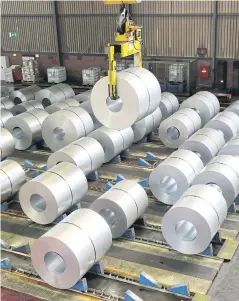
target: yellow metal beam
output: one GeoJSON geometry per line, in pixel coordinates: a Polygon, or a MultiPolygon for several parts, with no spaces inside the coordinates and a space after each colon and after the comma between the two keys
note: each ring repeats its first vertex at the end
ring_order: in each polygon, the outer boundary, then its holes
{"type": "Polygon", "coordinates": [[[142,1],[140,0],[104,0],[104,4],[115,4],[119,5],[124,4],[134,4],[139,3],[142,1]]]}

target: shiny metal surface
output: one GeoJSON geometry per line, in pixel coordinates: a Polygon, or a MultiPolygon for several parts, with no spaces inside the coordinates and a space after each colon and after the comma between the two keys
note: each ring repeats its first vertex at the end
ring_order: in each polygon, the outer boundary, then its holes
{"type": "Polygon", "coordinates": [[[231,105],[227,107],[225,111],[229,111],[233,112],[239,116],[239,100],[235,101],[231,104],[231,105]]]}
{"type": "Polygon", "coordinates": [[[62,162],[52,168],[46,172],[26,183],[21,189],[19,195],[20,203],[23,210],[28,217],[35,222],[41,224],[49,224],[73,205],[79,202],[87,192],[88,186],[86,178],[83,172],[73,164],[71,163],[62,162]]]}
{"type": "Polygon", "coordinates": [[[75,141],[71,144],[61,149],[50,155],[48,159],[47,164],[48,169],[51,168],[61,162],[69,162],[74,164],[81,169],[84,173],[86,175],[93,171],[97,169],[103,164],[104,160],[104,151],[100,143],[96,140],[90,137],[84,137],[75,141]]]}
{"type": "Polygon", "coordinates": [[[65,95],[62,91],[62,90],[57,87],[57,85],[56,85],[45,89],[43,89],[36,94],[36,99],[37,101],[42,103],[43,107],[45,108],[50,105],[57,102],[63,101],[66,99],[65,95]]]}
{"type": "Polygon", "coordinates": [[[225,144],[224,136],[221,131],[218,131],[213,129],[207,128],[205,128],[198,131],[181,145],[180,145],[179,149],[186,149],[194,152],[200,154],[200,158],[205,166],[214,156],[216,156],[219,151],[225,144]]]}
{"type": "Polygon", "coordinates": [[[85,101],[90,101],[90,97],[91,93],[92,90],[88,90],[90,91],[86,91],[81,93],[74,96],[74,100],[75,99],[80,103],[87,102],[85,101]]]}
{"type": "Polygon", "coordinates": [[[11,134],[7,129],[3,128],[1,129],[0,142],[0,161],[1,161],[7,157],[11,155],[15,148],[15,140],[11,134]]]}
{"type": "Polygon", "coordinates": [[[0,114],[0,119],[1,117],[0,121],[0,125],[1,127],[5,127],[7,120],[13,116],[13,114],[9,111],[5,109],[1,109],[0,114]]]}
{"type": "Polygon", "coordinates": [[[15,105],[17,105],[23,102],[30,101],[28,100],[33,100],[36,98],[36,94],[42,89],[36,85],[34,85],[32,86],[27,87],[14,91],[12,91],[9,96],[10,100],[12,100],[15,105]]]}
{"type": "Polygon", "coordinates": [[[56,85],[57,87],[58,88],[64,93],[65,97],[65,99],[67,99],[71,98],[75,96],[75,94],[73,90],[69,85],[64,83],[61,83],[56,85]]]}
{"type": "Polygon", "coordinates": [[[201,127],[201,120],[198,114],[193,109],[185,108],[187,109],[182,109],[178,111],[163,121],[160,125],[158,132],[160,140],[169,148],[177,148],[184,142],[201,127]]]}
{"type": "Polygon", "coordinates": [[[16,194],[22,186],[26,181],[26,176],[24,171],[20,165],[16,162],[12,160],[5,160],[0,163],[0,168],[1,174],[0,172],[1,180],[1,202],[5,201],[6,200],[10,197],[16,194]]]}
{"type": "Polygon", "coordinates": [[[33,109],[31,110],[10,118],[6,123],[6,127],[11,133],[15,139],[16,144],[15,148],[19,150],[24,150],[28,148],[33,144],[41,140],[42,138],[42,133],[41,129],[44,121],[47,117],[48,113],[41,109],[33,109]]]}
{"type": "Polygon", "coordinates": [[[196,95],[202,95],[206,97],[207,97],[208,101],[209,102],[213,104],[214,108],[214,116],[220,112],[220,104],[216,96],[212,93],[208,91],[200,91],[195,94],[196,95]]]}
{"type": "Polygon", "coordinates": [[[225,200],[219,192],[214,188],[203,185],[198,185],[190,188],[179,200],[176,204],[167,211],[162,220],[162,231],[164,237],[171,247],[181,253],[190,255],[202,252],[207,248],[217,231],[218,231],[222,221],[227,213],[225,204],[225,200]]]}
{"type": "Polygon", "coordinates": [[[1,97],[1,109],[4,108],[2,109],[10,110],[14,107],[14,103],[12,102],[13,101],[8,98],[10,97],[1,97]]]}
{"type": "Polygon", "coordinates": [[[78,139],[87,135],[94,130],[94,125],[92,120],[89,114],[83,109],[79,107],[68,107],[68,108],[58,111],[50,115],[44,122],[42,126],[42,135],[45,142],[50,149],[54,151],[58,150],[78,139]]]}
{"type": "Polygon", "coordinates": [[[165,160],[154,169],[151,173],[149,177],[149,186],[154,196],[160,201],[166,204],[170,205],[174,204],[191,185],[196,176],[201,172],[204,166],[202,160],[194,153],[188,150],[178,150],[173,153],[165,160]]]}
{"type": "Polygon", "coordinates": [[[79,106],[79,104],[75,99],[71,98],[70,98],[63,101],[56,103],[54,103],[51,105],[45,108],[46,111],[50,114],[51,114],[60,110],[65,109],[72,106],[75,107],[75,106],[79,106]]]}
{"type": "Polygon", "coordinates": [[[12,112],[14,116],[18,115],[24,112],[29,111],[36,108],[37,109],[44,109],[41,103],[35,100],[29,100],[31,101],[24,102],[18,105],[16,105],[12,108],[12,112]]]}
{"type": "Polygon", "coordinates": [[[169,92],[163,92],[161,95],[161,100],[159,104],[159,107],[162,113],[162,120],[166,119],[167,118],[173,114],[177,111],[179,107],[179,103],[177,97],[173,94],[169,92]]]}
{"type": "Polygon", "coordinates": [[[94,124],[94,128],[97,129],[101,127],[102,125],[95,116],[92,109],[90,102],[91,101],[87,101],[88,100],[84,101],[84,102],[80,104],[80,107],[84,109],[88,112],[92,119],[94,124]]]}
{"type": "Polygon", "coordinates": [[[226,201],[229,208],[234,201],[239,192],[239,159],[235,157],[226,155],[221,155],[216,157],[215,157],[195,179],[193,182],[193,185],[200,184],[215,184],[219,186],[226,201]]]}
{"type": "Polygon", "coordinates": [[[219,151],[219,155],[226,155],[239,156],[239,134],[236,135],[236,136],[229,140],[229,142],[219,151]]]}

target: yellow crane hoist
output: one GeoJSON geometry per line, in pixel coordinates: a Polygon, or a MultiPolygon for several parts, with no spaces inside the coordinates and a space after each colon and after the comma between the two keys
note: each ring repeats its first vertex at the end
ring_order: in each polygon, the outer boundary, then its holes
{"type": "Polygon", "coordinates": [[[124,58],[133,55],[134,57],[134,67],[142,67],[142,56],[141,47],[142,43],[141,32],[142,26],[136,25],[131,18],[131,17],[126,8],[126,4],[135,4],[141,2],[141,0],[104,0],[104,4],[120,4],[120,14],[117,23],[117,31],[115,34],[115,38],[114,42],[108,44],[109,50],[108,57],[109,55],[109,66],[108,70],[109,88],[109,96],[113,99],[117,99],[117,82],[116,69],[117,65],[116,60],[116,56],[120,56],[120,58],[124,58]]]}

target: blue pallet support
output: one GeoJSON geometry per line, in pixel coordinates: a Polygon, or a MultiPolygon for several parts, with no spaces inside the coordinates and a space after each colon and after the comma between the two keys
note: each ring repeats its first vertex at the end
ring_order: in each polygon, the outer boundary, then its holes
{"type": "Polygon", "coordinates": [[[46,171],[47,171],[47,166],[46,165],[41,167],[40,166],[39,170],[46,171]]]}
{"type": "Polygon", "coordinates": [[[151,164],[147,162],[147,161],[142,158],[139,158],[137,161],[137,165],[144,167],[151,167],[151,164]]]}
{"type": "Polygon", "coordinates": [[[111,189],[114,185],[112,183],[108,182],[106,185],[106,189],[107,191],[111,189]]]}
{"type": "Polygon", "coordinates": [[[118,174],[116,177],[116,183],[120,182],[121,181],[126,180],[126,178],[122,175],[118,174]]]}
{"type": "Polygon", "coordinates": [[[146,136],[137,143],[147,143],[148,141],[148,137],[146,136]]]}
{"type": "Polygon", "coordinates": [[[1,203],[1,211],[3,211],[3,212],[8,210],[9,206],[7,202],[3,202],[5,203],[1,203]]]}
{"type": "Polygon", "coordinates": [[[38,148],[36,144],[35,144],[31,146],[26,150],[35,151],[38,149],[38,148]]]}
{"type": "Polygon", "coordinates": [[[146,159],[153,161],[158,161],[159,159],[157,156],[150,152],[147,152],[146,155],[146,159]]]}
{"type": "Polygon", "coordinates": [[[65,212],[64,214],[63,214],[56,218],[54,222],[58,223],[59,222],[60,222],[67,216],[65,212]]]}
{"type": "Polygon", "coordinates": [[[222,242],[221,232],[219,231],[218,231],[213,238],[214,241],[218,242],[222,242]]]}
{"type": "Polygon", "coordinates": [[[8,258],[4,258],[2,259],[1,260],[1,269],[10,270],[12,267],[11,260],[8,258]]]}
{"type": "Polygon", "coordinates": [[[236,206],[235,202],[228,208],[228,212],[236,213],[236,206]]]}
{"type": "Polygon", "coordinates": [[[167,289],[170,292],[179,294],[187,296],[190,296],[190,291],[189,287],[186,283],[182,283],[182,284],[175,285],[167,289]]]}
{"type": "Polygon", "coordinates": [[[128,158],[131,154],[129,149],[127,149],[123,151],[120,155],[123,157],[128,158]]]}
{"type": "Polygon", "coordinates": [[[138,218],[135,223],[135,224],[145,226],[147,226],[146,216],[141,216],[143,217],[138,218]]]}
{"type": "Polygon", "coordinates": [[[148,187],[149,187],[148,179],[145,179],[140,181],[139,180],[138,184],[145,188],[148,187]]]}
{"type": "Polygon", "coordinates": [[[121,236],[123,237],[131,239],[135,239],[136,235],[135,236],[135,231],[134,227],[132,227],[126,230],[126,232],[121,236]]]}
{"type": "Polygon", "coordinates": [[[36,168],[35,164],[28,160],[25,160],[24,163],[24,167],[27,168],[36,168]]]}
{"type": "Polygon", "coordinates": [[[121,159],[120,155],[119,155],[115,157],[109,162],[114,163],[121,163],[121,159]]]}
{"type": "Polygon", "coordinates": [[[143,299],[142,299],[134,293],[132,291],[128,290],[127,290],[124,297],[124,301],[143,301],[143,299]]]}
{"type": "Polygon", "coordinates": [[[0,240],[0,248],[6,249],[10,249],[10,247],[6,242],[1,239],[0,240]]]}
{"type": "Polygon", "coordinates": [[[208,256],[213,256],[213,247],[211,243],[210,244],[203,252],[200,253],[200,254],[208,256]]]}
{"type": "Polygon", "coordinates": [[[23,243],[23,244],[16,246],[12,246],[12,250],[20,253],[29,254],[31,253],[31,251],[29,243],[23,243]]]}
{"type": "Polygon", "coordinates": [[[239,204],[239,195],[238,195],[235,200],[236,201],[234,202],[239,204]]]}
{"type": "Polygon", "coordinates": [[[102,262],[96,262],[92,268],[91,267],[90,272],[95,272],[93,273],[102,274],[103,276],[104,272],[104,263],[102,262]]]}
{"type": "Polygon", "coordinates": [[[70,214],[76,210],[80,209],[81,207],[80,203],[74,205],[66,211],[68,212],[66,213],[70,214]]]}
{"type": "Polygon", "coordinates": [[[86,278],[82,278],[80,281],[75,284],[75,285],[71,288],[82,292],[86,292],[88,289],[88,284],[86,278]]]}
{"type": "Polygon", "coordinates": [[[153,277],[144,272],[143,271],[140,275],[139,283],[144,285],[147,286],[148,286],[161,289],[162,287],[162,285],[157,282],[153,277]]]}
{"type": "Polygon", "coordinates": [[[87,175],[87,180],[90,180],[95,181],[99,180],[99,175],[98,171],[94,171],[90,173],[87,175]]]}

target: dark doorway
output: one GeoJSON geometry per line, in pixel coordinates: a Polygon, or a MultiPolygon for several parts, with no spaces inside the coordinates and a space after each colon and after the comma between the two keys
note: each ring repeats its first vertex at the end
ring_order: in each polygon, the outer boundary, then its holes
{"type": "Polygon", "coordinates": [[[233,66],[233,70],[232,87],[232,94],[235,95],[239,95],[239,61],[234,61],[233,66]]]}
{"type": "Polygon", "coordinates": [[[223,91],[226,90],[227,84],[227,62],[224,60],[220,60],[217,62],[216,69],[216,88],[223,91]]]}

